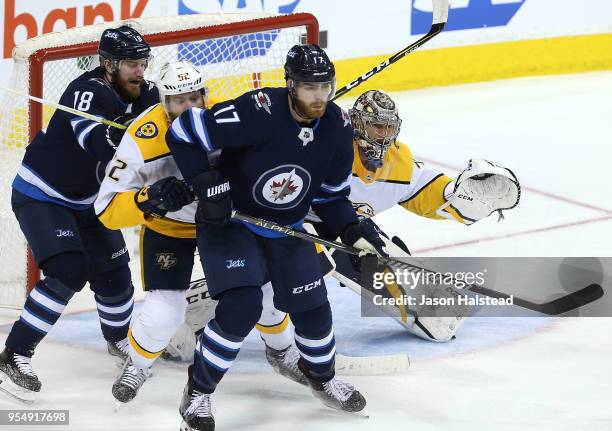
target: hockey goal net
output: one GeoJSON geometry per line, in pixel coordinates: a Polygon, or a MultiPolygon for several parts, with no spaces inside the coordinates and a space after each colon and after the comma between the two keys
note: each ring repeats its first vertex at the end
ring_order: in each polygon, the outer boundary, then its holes
{"type": "MultiPolygon", "coordinates": [[[[130,20],[129,24],[141,32],[152,47],[153,59],[145,77],[153,80],[162,65],[169,61],[188,60],[202,69],[211,98],[218,101],[234,97],[246,91],[265,86],[284,86],[283,67],[287,50],[296,43],[316,43],[318,39],[318,24],[315,17],[309,14],[276,15],[256,14],[202,14],[167,17],[153,17],[130,20]]],[[[0,116],[0,307],[22,307],[29,290],[39,278],[39,272],[27,249],[27,245],[10,207],[11,184],[26,147],[33,137],[46,126],[53,112],[52,108],[29,101],[26,97],[0,90],[1,96],[0,116]]],[[[70,81],[98,64],[97,45],[103,29],[118,26],[126,22],[114,22],[74,28],[29,39],[15,48],[13,52],[14,65],[9,83],[11,89],[57,103],[70,81]]],[[[133,271],[133,279],[139,278],[139,272],[133,271]]]]}

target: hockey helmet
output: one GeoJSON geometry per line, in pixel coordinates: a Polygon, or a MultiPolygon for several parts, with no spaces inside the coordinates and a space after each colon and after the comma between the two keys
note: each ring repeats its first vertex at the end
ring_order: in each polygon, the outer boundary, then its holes
{"type": "Polygon", "coordinates": [[[294,45],[288,52],[284,68],[285,72],[285,79],[290,79],[303,82],[327,82],[335,80],[335,69],[333,64],[330,60],[325,51],[315,44],[309,44],[307,45],[294,45]]]}
{"type": "Polygon", "coordinates": [[[164,64],[160,70],[159,77],[156,82],[157,87],[160,95],[160,99],[163,107],[168,113],[168,96],[190,93],[199,90],[204,98],[207,92],[203,76],[200,70],[188,62],[182,62],[173,62],[164,64]]]}
{"type": "Polygon", "coordinates": [[[99,42],[98,53],[101,57],[100,64],[104,64],[104,59],[112,60],[113,71],[117,70],[119,61],[124,60],[133,60],[144,59],[148,61],[151,55],[151,50],[150,45],[146,42],[141,34],[133,28],[126,25],[116,28],[111,28],[104,30],[99,42]]]}

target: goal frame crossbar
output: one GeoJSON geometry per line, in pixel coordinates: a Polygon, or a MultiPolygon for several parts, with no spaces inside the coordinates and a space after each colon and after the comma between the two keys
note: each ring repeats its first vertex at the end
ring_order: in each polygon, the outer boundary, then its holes
{"type": "MultiPolygon", "coordinates": [[[[309,13],[290,14],[251,19],[245,16],[245,20],[220,24],[216,24],[179,30],[148,34],[143,34],[144,38],[152,47],[200,41],[215,38],[229,37],[252,33],[302,26],[306,28],[306,39],[308,43],[319,43],[319,24],[315,16],[309,13]]],[[[78,44],[40,48],[34,51],[27,57],[30,80],[28,94],[37,98],[44,99],[43,88],[43,75],[45,62],[95,55],[97,53],[98,41],[93,41],[78,44]]],[[[28,138],[30,143],[43,127],[43,105],[30,99],[28,106],[29,124],[28,138]]],[[[28,292],[40,278],[40,271],[36,264],[31,251],[28,246],[27,257],[27,269],[26,280],[28,292]]],[[[110,27],[126,21],[119,21],[106,24],[110,27]]]]}

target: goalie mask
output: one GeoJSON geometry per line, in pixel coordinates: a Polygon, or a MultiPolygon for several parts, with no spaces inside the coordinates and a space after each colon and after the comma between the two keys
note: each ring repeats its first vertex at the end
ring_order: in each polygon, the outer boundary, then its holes
{"type": "Polygon", "coordinates": [[[185,110],[191,107],[206,107],[207,103],[207,89],[204,82],[203,76],[199,69],[187,62],[174,62],[166,63],[161,69],[156,84],[159,91],[161,103],[170,120],[179,115],[185,110]],[[181,104],[172,103],[171,96],[183,95],[187,96],[191,93],[197,93],[193,95],[193,100],[189,99],[181,100],[181,104]]]}
{"type": "Polygon", "coordinates": [[[358,97],[349,113],[354,127],[360,155],[367,169],[372,171],[381,167],[387,152],[390,147],[397,139],[402,121],[399,117],[396,104],[387,93],[379,90],[370,90],[358,97]]]}

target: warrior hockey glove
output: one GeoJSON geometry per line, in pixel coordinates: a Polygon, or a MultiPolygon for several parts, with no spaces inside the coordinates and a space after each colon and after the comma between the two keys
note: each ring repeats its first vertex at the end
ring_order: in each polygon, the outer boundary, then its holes
{"type": "Polygon", "coordinates": [[[225,225],[231,218],[232,210],[232,201],[230,195],[230,186],[228,181],[223,177],[219,171],[214,168],[195,177],[192,183],[194,191],[199,200],[195,218],[196,223],[208,223],[221,226],[225,225]]]}
{"type": "Polygon", "coordinates": [[[171,176],[159,180],[150,186],[144,187],[137,192],[135,196],[135,201],[137,206],[145,215],[145,217],[163,217],[168,211],[172,212],[180,210],[184,206],[193,202],[194,197],[187,184],[183,181],[171,176]]]}

